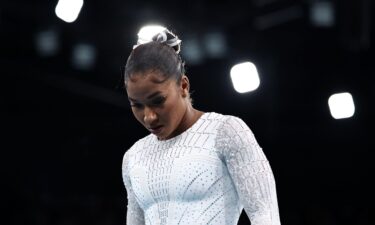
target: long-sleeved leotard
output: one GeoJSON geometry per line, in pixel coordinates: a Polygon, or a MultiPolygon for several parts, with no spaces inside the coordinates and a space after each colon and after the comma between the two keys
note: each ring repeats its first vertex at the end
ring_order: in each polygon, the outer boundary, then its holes
{"type": "Polygon", "coordinates": [[[127,225],[186,225],[195,224],[236,225],[243,208],[253,225],[279,225],[280,223],[275,181],[271,168],[267,159],[248,126],[238,117],[224,115],[216,113],[205,113],[192,127],[176,137],[162,141],[158,140],[156,136],[151,134],[135,143],[124,155],[122,171],[128,198],[127,217],[127,225]]]}

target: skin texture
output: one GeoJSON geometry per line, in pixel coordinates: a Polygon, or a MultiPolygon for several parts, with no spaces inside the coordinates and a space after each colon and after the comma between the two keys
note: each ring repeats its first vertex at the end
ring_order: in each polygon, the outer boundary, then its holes
{"type": "Polygon", "coordinates": [[[174,137],[185,131],[195,123],[203,113],[193,108],[191,103],[189,100],[189,89],[190,87],[188,78],[184,75],[182,77],[179,83],[174,79],[166,79],[157,71],[149,71],[142,73],[134,73],[126,82],[126,89],[133,113],[135,117],[144,127],[157,136],[159,140],[166,140],[174,137]]]}

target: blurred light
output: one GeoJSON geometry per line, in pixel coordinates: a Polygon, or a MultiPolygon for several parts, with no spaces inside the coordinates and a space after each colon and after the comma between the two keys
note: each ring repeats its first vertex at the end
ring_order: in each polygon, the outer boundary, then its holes
{"type": "Polygon", "coordinates": [[[56,54],[59,48],[58,36],[55,30],[48,30],[48,31],[44,31],[37,33],[35,37],[35,41],[36,49],[39,55],[44,56],[51,56],[56,54]]]}
{"type": "Polygon", "coordinates": [[[90,45],[86,44],[79,44],[75,46],[73,50],[72,62],[74,66],[78,69],[81,69],[86,70],[92,68],[95,62],[96,56],[96,51],[94,47],[90,45]]]}
{"type": "Polygon", "coordinates": [[[248,92],[257,89],[260,83],[260,81],[257,70],[254,64],[250,62],[245,62],[233,66],[231,69],[230,74],[231,78],[234,88],[237,92],[242,93],[248,92]]]}
{"type": "Polygon", "coordinates": [[[189,65],[196,65],[202,63],[202,62],[204,58],[204,52],[203,54],[202,48],[199,41],[195,38],[186,38],[186,42],[185,40],[182,44],[183,49],[181,52],[181,53],[186,61],[189,65]]]}
{"type": "Polygon", "coordinates": [[[329,27],[333,26],[335,22],[334,13],[334,9],[333,4],[332,2],[324,1],[316,2],[316,1],[312,3],[310,10],[310,18],[311,22],[314,26],[323,27],[329,27]]]}
{"type": "Polygon", "coordinates": [[[138,33],[138,44],[143,44],[151,41],[153,36],[154,36],[160,32],[166,30],[166,28],[162,26],[158,25],[148,25],[143,27],[142,27],[138,33]]]}
{"type": "Polygon", "coordinates": [[[75,21],[77,18],[83,5],[83,0],[59,0],[56,6],[55,11],[55,12],[57,16],[58,17],[66,22],[70,23],[75,21]]]}
{"type": "Polygon", "coordinates": [[[332,117],[336,119],[348,118],[353,116],[355,111],[355,108],[353,99],[351,94],[347,92],[342,92],[344,93],[339,93],[331,95],[328,100],[329,107],[332,117]]]}
{"type": "Polygon", "coordinates": [[[215,33],[210,33],[206,35],[204,39],[204,43],[207,55],[208,56],[214,58],[218,58],[223,57],[226,53],[227,49],[226,40],[223,34],[218,32],[213,32],[215,33]]]}

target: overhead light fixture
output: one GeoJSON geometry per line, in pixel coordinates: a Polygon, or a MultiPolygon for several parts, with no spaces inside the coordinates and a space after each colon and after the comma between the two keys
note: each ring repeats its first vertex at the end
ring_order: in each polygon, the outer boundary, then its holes
{"type": "Polygon", "coordinates": [[[346,92],[341,92],[343,93],[337,93],[330,96],[328,100],[328,103],[331,115],[333,118],[338,119],[348,118],[353,116],[355,111],[355,107],[352,95],[350,93],[346,92]]]}
{"type": "Polygon", "coordinates": [[[234,88],[237,92],[242,93],[253,91],[257,89],[260,84],[260,81],[258,73],[256,68],[254,64],[250,62],[243,62],[245,63],[241,63],[234,65],[231,69],[230,74],[233,85],[234,88]]]}
{"type": "Polygon", "coordinates": [[[83,0],[59,0],[56,6],[55,11],[55,12],[57,16],[58,17],[64,21],[69,23],[74,22],[77,18],[83,5],[83,0]]]}
{"type": "Polygon", "coordinates": [[[142,44],[147,43],[151,41],[153,36],[154,36],[160,32],[166,30],[166,28],[162,26],[158,25],[148,25],[141,28],[138,33],[138,44],[142,44]]]}

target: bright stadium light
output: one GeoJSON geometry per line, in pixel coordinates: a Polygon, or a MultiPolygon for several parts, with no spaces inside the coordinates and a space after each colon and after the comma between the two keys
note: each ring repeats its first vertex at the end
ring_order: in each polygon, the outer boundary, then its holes
{"type": "Polygon", "coordinates": [[[353,99],[351,94],[347,92],[342,92],[344,93],[337,93],[330,96],[328,100],[328,104],[329,106],[330,112],[333,118],[338,119],[348,118],[353,116],[355,111],[355,107],[353,99]]]}
{"type": "Polygon", "coordinates": [[[242,93],[248,92],[257,89],[260,83],[260,81],[257,70],[254,64],[250,62],[245,62],[233,66],[230,71],[230,74],[231,78],[234,88],[237,92],[242,93]]]}
{"type": "Polygon", "coordinates": [[[143,27],[142,27],[138,33],[138,44],[143,44],[151,41],[153,36],[154,36],[160,32],[166,30],[166,28],[162,26],[158,25],[148,25],[143,27]]]}
{"type": "Polygon", "coordinates": [[[83,5],[83,0],[59,0],[56,6],[55,11],[55,12],[57,16],[58,17],[64,21],[69,23],[74,22],[77,18],[83,5]]]}

